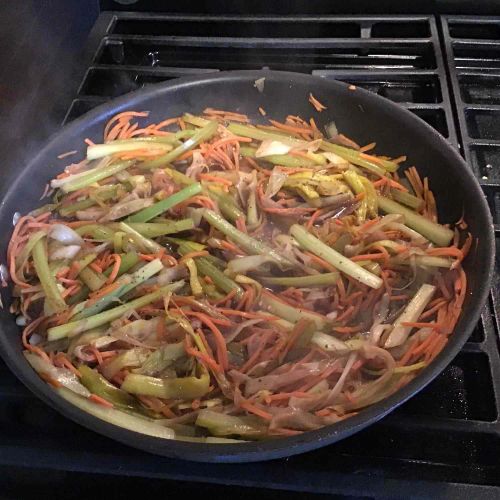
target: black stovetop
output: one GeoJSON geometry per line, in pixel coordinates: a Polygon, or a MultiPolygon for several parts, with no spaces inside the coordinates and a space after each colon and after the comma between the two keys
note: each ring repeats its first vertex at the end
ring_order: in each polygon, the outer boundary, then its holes
{"type": "MultiPolygon", "coordinates": [[[[494,215],[496,235],[500,235],[500,74],[500,18],[437,17],[425,15],[399,16],[208,16],[105,12],[100,15],[88,39],[85,55],[69,63],[80,83],[64,120],[68,122],[106,100],[147,85],[187,75],[221,70],[267,68],[311,73],[329,79],[339,79],[361,86],[401,104],[428,122],[460,150],[481,183],[494,215]]],[[[454,361],[427,389],[377,424],[337,444],[296,457],[264,463],[233,465],[196,464],[158,457],[121,445],[84,429],[56,414],[27,391],[0,361],[0,467],[0,472],[18,467],[53,471],[57,474],[108,474],[121,477],[164,478],[181,481],[257,487],[261,493],[274,489],[368,497],[421,497],[480,498],[486,495],[500,496],[500,365],[498,328],[500,315],[498,274],[490,298],[471,338],[454,361]]],[[[46,109],[56,102],[49,90],[44,98],[46,109]]],[[[57,109],[62,109],[65,99],[58,99],[57,109]]]]}

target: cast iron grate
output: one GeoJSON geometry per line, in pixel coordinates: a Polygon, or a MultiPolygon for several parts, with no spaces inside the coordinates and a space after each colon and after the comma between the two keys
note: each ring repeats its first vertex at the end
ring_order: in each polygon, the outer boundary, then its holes
{"type": "MultiPolygon", "coordinates": [[[[497,455],[500,444],[498,431],[500,364],[494,320],[488,305],[475,331],[458,357],[427,389],[378,424],[339,443],[317,451],[288,459],[253,465],[214,465],[188,464],[149,455],[97,436],[65,419],[40,402],[20,384],[0,362],[0,464],[113,474],[172,478],[185,480],[355,495],[398,497],[409,488],[417,495],[434,498],[445,490],[458,499],[464,492],[477,498],[490,485],[500,485],[497,455]]],[[[445,69],[435,19],[428,16],[347,17],[343,16],[275,17],[241,17],[173,16],[136,13],[103,13],[100,17],[89,39],[90,62],[75,99],[65,118],[69,121],[111,98],[150,84],[186,75],[227,69],[262,68],[294,70],[347,81],[398,102],[431,124],[453,144],[458,145],[445,69]]],[[[487,187],[492,210],[500,214],[500,194],[490,182],[487,187]]],[[[473,75],[467,95],[488,97],[473,75]]],[[[486,127],[485,118],[475,114],[477,135],[486,127]]],[[[496,144],[488,144],[489,148],[480,151],[485,158],[497,154],[496,144]]],[[[474,106],[471,112],[484,111],[474,106]]],[[[497,293],[493,295],[495,310],[497,293]]]]}

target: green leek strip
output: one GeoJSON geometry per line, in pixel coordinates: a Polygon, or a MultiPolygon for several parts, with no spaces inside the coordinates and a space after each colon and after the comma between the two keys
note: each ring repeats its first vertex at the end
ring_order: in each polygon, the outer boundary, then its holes
{"type": "Polygon", "coordinates": [[[185,260],[185,264],[189,271],[190,279],[189,279],[191,291],[194,296],[199,296],[203,294],[203,289],[200,283],[198,276],[198,270],[193,258],[188,258],[185,260]]]}
{"type": "Polygon", "coordinates": [[[437,256],[417,255],[413,255],[412,258],[408,258],[408,256],[396,256],[391,258],[390,262],[397,265],[411,265],[413,261],[418,266],[437,267],[441,268],[450,269],[451,265],[455,262],[453,259],[442,257],[437,256]]]}
{"type": "Polygon", "coordinates": [[[190,137],[194,134],[194,131],[182,130],[167,136],[155,136],[135,137],[131,139],[119,140],[115,140],[111,142],[114,144],[122,144],[127,143],[132,141],[137,142],[159,143],[163,143],[177,146],[180,145],[179,139],[190,137]]]}
{"type": "Polygon", "coordinates": [[[366,218],[368,205],[367,204],[366,189],[361,179],[361,176],[352,170],[348,170],[342,174],[345,180],[354,192],[355,194],[359,194],[364,193],[365,195],[359,204],[359,207],[356,211],[358,218],[358,222],[363,222],[366,218]]]}
{"type": "Polygon", "coordinates": [[[134,415],[112,408],[108,408],[92,402],[87,399],[77,395],[68,389],[60,388],[55,390],[61,397],[82,410],[102,420],[119,427],[150,436],[166,439],[176,439],[175,431],[169,428],[156,424],[153,420],[134,415]]]}
{"type": "Polygon", "coordinates": [[[79,277],[88,288],[92,291],[96,291],[103,287],[106,281],[106,277],[101,273],[97,273],[93,270],[87,267],[86,267],[79,272],[79,277]]]}
{"type": "Polygon", "coordinates": [[[50,311],[53,313],[58,313],[64,311],[68,307],[60,293],[55,278],[51,275],[46,247],[46,238],[42,238],[37,240],[33,247],[32,253],[35,269],[46,297],[45,299],[50,311]]]}
{"type": "Polygon", "coordinates": [[[368,215],[374,217],[378,217],[378,210],[377,193],[374,186],[370,180],[363,176],[359,176],[362,183],[365,189],[365,197],[364,201],[366,202],[367,210],[368,215]]]}
{"type": "Polygon", "coordinates": [[[382,196],[378,196],[378,203],[380,210],[388,214],[398,214],[403,215],[405,219],[404,224],[413,229],[437,245],[444,247],[448,246],[453,239],[454,233],[451,229],[447,228],[424,217],[408,208],[403,206],[396,202],[382,196]]]}
{"type": "Polygon", "coordinates": [[[166,240],[177,245],[182,245],[182,251],[180,247],[179,252],[183,252],[182,255],[189,252],[199,252],[205,250],[206,246],[202,244],[192,241],[179,238],[171,237],[167,237],[166,240]]]}
{"type": "Polygon", "coordinates": [[[88,294],[90,293],[90,289],[85,285],[84,285],[80,288],[81,289],[75,293],[77,294],[70,296],[72,297],[68,297],[67,302],[70,306],[73,306],[81,302],[87,298],[88,298],[88,294]]]}
{"type": "Polygon", "coordinates": [[[68,217],[80,210],[84,210],[93,206],[98,203],[94,199],[90,198],[86,198],[86,199],[73,203],[67,206],[61,206],[58,211],[62,217],[68,217]]]}
{"type": "Polygon", "coordinates": [[[307,141],[302,140],[277,130],[273,132],[266,130],[259,129],[255,127],[238,123],[230,123],[226,129],[238,136],[244,137],[248,137],[253,139],[262,141],[267,140],[273,140],[281,142],[287,141],[286,142],[292,145],[302,146],[307,144],[307,141]]]}
{"type": "MultiPolygon", "coordinates": [[[[130,253],[120,254],[121,260],[120,266],[118,272],[118,276],[120,276],[126,272],[131,268],[136,265],[139,261],[139,256],[134,252],[128,252],[130,253]]],[[[106,276],[110,275],[112,271],[112,266],[105,270],[103,274],[106,276]]]]}
{"type": "Polygon", "coordinates": [[[210,377],[207,371],[203,369],[200,378],[194,376],[178,378],[164,379],[131,373],[127,375],[120,389],[128,393],[167,399],[178,399],[189,400],[202,397],[209,392],[210,377]]]}
{"type": "Polygon", "coordinates": [[[83,364],[78,366],[78,369],[82,375],[80,381],[90,392],[105,399],[119,409],[132,411],[145,412],[137,400],[137,399],[126,392],[116,387],[95,370],[83,364]]]}
{"type": "Polygon", "coordinates": [[[208,429],[210,433],[216,436],[231,436],[238,435],[250,438],[257,438],[260,436],[265,437],[267,434],[267,428],[258,417],[252,416],[233,416],[206,409],[202,409],[198,414],[196,421],[196,426],[208,429]]]}
{"type": "Polygon", "coordinates": [[[268,255],[279,264],[285,266],[289,266],[290,262],[274,250],[263,243],[251,237],[237,229],[224,219],[213,211],[207,209],[203,212],[203,216],[208,223],[230,238],[245,250],[250,253],[255,254],[268,255]]]}
{"type": "Polygon", "coordinates": [[[288,287],[318,287],[334,285],[337,281],[340,273],[333,272],[327,273],[295,277],[275,277],[259,276],[257,279],[266,285],[278,285],[288,287]]]}
{"type": "Polygon", "coordinates": [[[201,129],[195,131],[191,138],[187,139],[182,145],[177,147],[168,153],[150,161],[142,162],[139,167],[150,169],[157,168],[168,164],[176,160],[181,155],[197,146],[201,143],[211,138],[217,131],[218,123],[214,121],[211,121],[201,129]]]}
{"type": "Polygon", "coordinates": [[[165,212],[180,203],[198,194],[202,191],[202,187],[200,183],[195,183],[152,205],[131,216],[126,220],[129,222],[147,222],[165,212]]]}
{"type": "Polygon", "coordinates": [[[47,232],[42,230],[35,233],[31,234],[28,241],[23,249],[20,253],[15,259],[16,269],[20,269],[24,264],[29,257],[35,245],[39,240],[43,239],[46,236],[47,232]]]}
{"type": "Polygon", "coordinates": [[[191,113],[185,113],[182,117],[183,121],[190,124],[194,125],[197,127],[203,127],[209,124],[211,122],[210,121],[204,118],[190,114],[191,113]]]}
{"type": "Polygon", "coordinates": [[[117,192],[117,185],[106,188],[99,188],[98,192],[93,193],[90,197],[84,199],[73,203],[69,205],[60,207],[58,210],[59,214],[64,217],[68,217],[70,216],[79,210],[83,210],[91,207],[97,204],[97,198],[100,201],[106,201],[116,196],[117,192]]]}
{"type": "Polygon", "coordinates": [[[311,252],[327,261],[340,271],[352,277],[358,281],[375,289],[381,288],[383,280],[368,271],[327,245],[311,234],[305,228],[295,223],[290,230],[291,235],[297,240],[301,247],[311,252]]]}
{"type": "Polygon", "coordinates": [[[59,201],[58,203],[54,198],[54,203],[52,203],[46,204],[31,211],[27,214],[33,217],[36,217],[48,212],[52,212],[57,209],[58,209],[59,205],[59,201]]]}
{"type": "MultiPolygon", "coordinates": [[[[314,160],[305,158],[300,156],[296,156],[285,154],[281,155],[271,155],[259,158],[259,160],[263,160],[272,164],[292,168],[313,166],[317,164],[314,160]]],[[[241,146],[240,149],[240,153],[242,157],[246,157],[255,158],[255,153],[257,150],[257,148],[246,146],[241,146]]]]}
{"type": "Polygon", "coordinates": [[[209,197],[216,201],[222,214],[230,220],[234,222],[240,218],[246,219],[246,216],[242,210],[237,206],[235,202],[231,196],[225,193],[219,192],[214,191],[216,190],[207,189],[207,193],[209,197]]]}
{"type": "Polygon", "coordinates": [[[76,261],[76,263],[78,271],[77,275],[79,275],[83,269],[84,269],[89,265],[97,258],[97,254],[93,253],[89,254],[76,261]]]}
{"type": "Polygon", "coordinates": [[[190,177],[172,168],[164,168],[165,173],[171,177],[176,183],[183,185],[190,185],[195,183],[196,181],[190,177]]]}
{"type": "Polygon", "coordinates": [[[450,269],[451,266],[455,261],[452,259],[436,256],[420,256],[416,255],[415,260],[417,265],[433,267],[440,267],[450,269]]]}
{"type": "Polygon", "coordinates": [[[417,322],[420,316],[436,291],[436,287],[429,284],[423,284],[398,318],[394,322],[392,330],[387,338],[384,347],[389,348],[396,347],[404,343],[407,339],[413,327],[402,325],[405,323],[417,322]]]}
{"type": "Polygon", "coordinates": [[[121,222],[118,224],[120,229],[131,236],[135,243],[139,245],[145,251],[151,253],[156,253],[162,250],[163,247],[151,239],[147,238],[140,233],[124,222],[121,222]]]}
{"type": "Polygon", "coordinates": [[[62,325],[47,329],[48,340],[51,341],[67,337],[72,337],[85,331],[99,327],[117,319],[129,312],[147,305],[161,298],[167,293],[178,286],[178,282],[162,287],[156,291],[140,297],[120,306],[110,309],[90,317],[75,321],[62,325]]]}
{"type": "Polygon", "coordinates": [[[74,309],[75,314],[71,319],[77,320],[92,316],[100,312],[113,302],[121,297],[156,274],[161,271],[164,267],[159,259],[154,259],[130,275],[123,276],[116,281],[120,286],[114,290],[100,298],[90,306],[85,302],[77,305],[74,309]]]}
{"type": "MultiPolygon", "coordinates": [[[[194,223],[192,219],[184,219],[180,220],[170,220],[160,223],[148,222],[150,223],[132,222],[128,223],[128,226],[146,238],[154,238],[168,234],[172,234],[193,229],[194,227],[194,223]]],[[[111,227],[115,227],[112,224],[111,227]]]]}
{"type": "Polygon", "coordinates": [[[282,318],[292,323],[296,323],[301,319],[312,320],[318,329],[322,330],[328,325],[328,321],[324,318],[314,313],[295,307],[289,305],[275,298],[264,290],[261,296],[261,302],[263,309],[272,314],[282,318]]]}
{"type": "Polygon", "coordinates": [[[418,211],[422,208],[424,204],[424,200],[413,195],[407,192],[405,192],[395,189],[391,189],[390,192],[392,197],[395,201],[407,206],[414,210],[418,211]]]}
{"type": "Polygon", "coordinates": [[[118,254],[122,252],[123,248],[123,238],[127,236],[125,232],[119,231],[118,231],[114,233],[113,238],[113,242],[114,252],[118,254]]]}
{"type": "Polygon", "coordinates": [[[85,173],[85,175],[69,181],[61,186],[61,190],[65,193],[69,193],[88,186],[89,185],[111,176],[119,172],[124,170],[134,163],[131,161],[122,161],[107,165],[104,167],[98,167],[85,173]]]}
{"type": "Polygon", "coordinates": [[[105,225],[101,224],[89,224],[76,228],[75,231],[81,236],[85,235],[89,235],[95,240],[113,240],[114,235],[114,231],[109,227],[105,225]]]}
{"type": "Polygon", "coordinates": [[[247,202],[247,210],[246,221],[249,228],[253,229],[258,226],[259,222],[259,217],[257,207],[257,200],[255,190],[251,190],[247,202]]]}
{"type": "MultiPolygon", "coordinates": [[[[185,356],[186,352],[184,348],[184,342],[181,342],[163,345],[153,352],[148,355],[147,357],[133,372],[143,375],[154,376],[167,368],[178,359],[185,356]]],[[[123,368],[119,366],[115,373],[123,368]]],[[[106,366],[106,369],[113,363],[114,359],[110,364],[106,366]]]]}
{"type": "Polygon", "coordinates": [[[321,149],[330,152],[334,153],[353,164],[357,166],[361,167],[370,172],[376,175],[385,176],[386,170],[379,165],[373,162],[360,157],[359,156],[359,152],[355,150],[330,143],[326,141],[322,141],[321,145],[321,149]]]}
{"type": "Polygon", "coordinates": [[[114,154],[135,151],[139,149],[162,149],[167,152],[172,150],[172,146],[166,143],[152,142],[148,142],[141,144],[136,141],[133,140],[129,141],[121,141],[120,143],[116,143],[113,141],[103,144],[95,144],[87,147],[87,160],[96,160],[114,154]]]}
{"type": "MultiPolygon", "coordinates": [[[[216,286],[225,292],[228,293],[235,289],[236,289],[236,298],[238,299],[243,296],[244,291],[237,283],[227,276],[210,262],[206,257],[198,257],[194,259],[198,270],[200,274],[211,278],[216,286]]],[[[184,255],[190,252],[199,251],[197,246],[190,244],[193,242],[188,242],[184,243],[180,243],[178,250],[181,255],[184,255]]]]}
{"type": "Polygon", "coordinates": [[[322,141],[320,148],[326,151],[332,152],[343,158],[351,163],[366,169],[372,172],[384,176],[386,171],[393,172],[397,171],[399,165],[389,160],[378,159],[379,161],[375,162],[362,157],[359,151],[335,144],[326,141],[322,141]]]}
{"type": "Polygon", "coordinates": [[[396,367],[393,372],[397,374],[402,373],[407,373],[425,368],[428,364],[424,361],[410,365],[396,367]]]}

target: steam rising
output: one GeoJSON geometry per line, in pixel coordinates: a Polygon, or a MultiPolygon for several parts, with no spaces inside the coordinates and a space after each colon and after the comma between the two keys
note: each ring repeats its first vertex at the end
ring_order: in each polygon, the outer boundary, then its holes
{"type": "MultiPolygon", "coordinates": [[[[0,168],[3,176],[0,185],[0,196],[8,187],[10,182],[23,165],[31,159],[43,142],[60,127],[65,113],[76,94],[78,84],[85,66],[79,52],[95,19],[89,11],[89,2],[70,0],[63,2],[51,0],[38,1],[34,0],[19,1],[3,0],[0,10],[0,59],[2,63],[0,70],[0,111],[2,119],[0,123],[0,168]]],[[[39,192],[40,186],[32,186],[39,192]]]]}

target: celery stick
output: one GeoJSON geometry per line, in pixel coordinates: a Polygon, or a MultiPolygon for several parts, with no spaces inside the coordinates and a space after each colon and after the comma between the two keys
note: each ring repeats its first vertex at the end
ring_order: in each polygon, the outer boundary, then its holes
{"type": "Polygon", "coordinates": [[[339,273],[333,272],[331,273],[327,273],[295,277],[272,277],[262,276],[258,277],[259,281],[266,285],[277,285],[289,287],[316,287],[329,286],[335,284],[339,277],[339,273]]]}
{"type": "Polygon", "coordinates": [[[126,220],[129,222],[147,222],[165,212],[176,205],[192,197],[201,192],[202,188],[201,183],[195,183],[150,206],[131,216],[126,220]]]}
{"type": "Polygon", "coordinates": [[[190,114],[191,113],[185,113],[181,118],[185,121],[183,122],[189,123],[196,126],[197,127],[203,127],[209,124],[211,122],[210,121],[204,118],[190,114]]]}
{"type": "MultiPolygon", "coordinates": [[[[295,156],[287,154],[282,155],[271,155],[259,158],[260,159],[273,164],[276,165],[293,168],[309,166],[313,166],[317,164],[312,159],[308,159],[300,156],[295,156]]],[[[242,157],[246,157],[255,158],[255,153],[257,150],[257,148],[246,146],[241,146],[240,149],[240,153],[242,157]]]]}
{"type": "Polygon", "coordinates": [[[210,189],[207,189],[207,193],[209,197],[217,201],[219,208],[223,215],[233,222],[240,218],[246,219],[246,215],[242,211],[236,204],[232,197],[225,193],[220,192],[220,193],[210,189]]]}
{"type": "Polygon", "coordinates": [[[130,275],[124,275],[116,281],[120,286],[114,290],[100,298],[95,302],[89,305],[85,302],[75,307],[73,311],[77,313],[71,319],[77,320],[95,315],[100,312],[113,302],[121,297],[162,270],[164,267],[159,259],[154,259],[130,275]]]}
{"type": "Polygon", "coordinates": [[[263,243],[255,239],[240,231],[233,226],[219,215],[210,210],[206,209],[203,213],[203,217],[213,226],[231,239],[245,250],[253,254],[269,255],[271,257],[280,265],[289,266],[290,262],[274,250],[263,243]]]}
{"type": "Polygon", "coordinates": [[[136,394],[167,399],[193,399],[202,397],[209,392],[210,378],[208,372],[204,370],[199,378],[194,376],[178,378],[164,379],[131,373],[127,375],[121,387],[122,390],[132,394],[136,394]]]}
{"type": "Polygon", "coordinates": [[[81,236],[85,235],[89,235],[95,240],[113,240],[114,235],[114,231],[110,227],[103,224],[89,224],[76,228],[75,231],[81,236]]]}
{"type": "Polygon", "coordinates": [[[166,439],[176,439],[175,431],[167,427],[159,425],[152,420],[137,416],[112,408],[108,408],[90,401],[87,399],[77,395],[68,389],[60,388],[55,391],[63,398],[81,410],[113,425],[146,435],[166,439]]]}
{"type": "Polygon", "coordinates": [[[295,223],[290,230],[291,235],[297,240],[301,247],[311,252],[327,261],[340,271],[369,286],[376,289],[380,288],[383,283],[382,279],[376,276],[341,254],[336,251],[311,234],[305,228],[295,223]]]}
{"type": "Polygon", "coordinates": [[[160,157],[150,161],[143,162],[139,165],[143,168],[149,168],[147,169],[157,168],[171,163],[184,153],[192,149],[201,143],[211,138],[217,131],[218,123],[214,121],[210,121],[208,124],[194,133],[191,138],[187,139],[182,145],[177,147],[168,153],[160,157]]]}
{"type": "Polygon", "coordinates": [[[46,297],[45,299],[49,310],[53,313],[58,313],[64,311],[68,307],[60,293],[55,279],[51,274],[48,262],[48,257],[46,247],[46,237],[38,239],[34,245],[32,252],[35,269],[46,297]]]}
{"type": "Polygon", "coordinates": [[[273,140],[286,143],[291,145],[302,146],[308,142],[279,132],[280,131],[273,132],[266,130],[259,129],[255,127],[238,123],[230,123],[227,128],[231,132],[238,136],[244,137],[248,137],[253,139],[262,141],[267,140],[273,140]]]}
{"type": "Polygon", "coordinates": [[[417,211],[421,209],[424,203],[424,200],[413,195],[407,192],[405,192],[395,189],[391,189],[391,195],[394,200],[413,209],[417,211]]]}
{"type": "Polygon", "coordinates": [[[184,219],[180,220],[171,220],[160,223],[151,222],[151,223],[130,222],[128,225],[143,236],[149,238],[153,238],[164,235],[176,233],[193,229],[194,227],[194,223],[192,219],[184,219]]]}
{"type": "Polygon", "coordinates": [[[413,229],[429,240],[438,245],[444,247],[448,246],[453,238],[454,234],[452,230],[430,220],[424,217],[408,208],[403,206],[396,202],[382,196],[378,196],[378,204],[380,209],[384,212],[390,214],[399,214],[404,216],[405,220],[404,224],[413,229]]]}
{"type": "Polygon", "coordinates": [[[162,287],[156,291],[140,297],[120,306],[110,309],[90,317],[68,323],[47,329],[48,341],[56,340],[67,337],[72,337],[83,332],[106,324],[119,318],[127,313],[139,308],[143,307],[163,297],[164,295],[177,287],[179,282],[176,282],[162,287]]]}
{"type": "MultiPolygon", "coordinates": [[[[139,262],[139,258],[136,252],[130,252],[128,253],[124,253],[120,254],[121,262],[118,273],[118,276],[120,276],[126,272],[135,265],[139,262]]],[[[106,277],[110,275],[112,271],[112,267],[107,268],[103,273],[106,277]]]]}
{"type": "Polygon", "coordinates": [[[261,297],[261,303],[263,308],[272,314],[280,317],[290,322],[295,323],[301,319],[305,319],[313,321],[317,328],[322,329],[326,327],[328,323],[328,321],[322,317],[314,313],[295,307],[293,307],[277,299],[266,291],[263,291],[261,297]]]}
{"type": "Polygon", "coordinates": [[[107,165],[104,167],[97,167],[84,173],[85,175],[69,181],[61,186],[61,190],[65,193],[69,193],[88,186],[89,185],[111,176],[127,168],[134,163],[131,161],[122,161],[107,165]]]}
{"type": "MultiPolygon", "coordinates": [[[[198,270],[203,276],[207,276],[211,278],[216,286],[225,292],[228,293],[235,289],[236,289],[236,298],[241,298],[244,291],[240,286],[211,263],[206,257],[198,257],[194,259],[198,270]]],[[[181,243],[178,250],[181,256],[193,251],[199,251],[187,244],[181,243]]]]}
{"type": "Polygon", "coordinates": [[[106,281],[105,275],[98,273],[91,269],[86,267],[79,272],[79,277],[92,291],[96,291],[103,287],[106,281]]]}
{"type": "Polygon", "coordinates": [[[356,150],[352,149],[325,141],[322,141],[320,148],[326,151],[332,152],[343,158],[349,162],[371,171],[374,173],[378,173],[384,176],[385,171],[394,172],[399,168],[399,165],[389,160],[377,159],[380,160],[376,162],[362,157],[362,153],[356,150]],[[383,169],[379,164],[379,161],[383,165],[383,169]]]}
{"type": "Polygon", "coordinates": [[[172,168],[167,168],[162,169],[176,182],[176,183],[184,185],[190,185],[195,183],[196,181],[190,177],[172,168]]]}
{"type": "Polygon", "coordinates": [[[436,287],[428,284],[423,284],[401,314],[396,320],[393,325],[393,328],[388,337],[385,343],[385,349],[398,346],[404,343],[407,339],[413,327],[407,326],[403,326],[403,323],[412,322],[417,322],[422,313],[434,294],[436,287]]]}
{"type": "Polygon", "coordinates": [[[141,144],[141,141],[131,140],[118,142],[113,141],[103,144],[95,144],[87,147],[87,160],[95,160],[109,155],[133,151],[140,149],[161,149],[165,152],[172,150],[172,146],[168,144],[155,141],[156,142],[145,142],[141,144]]]}
{"type": "Polygon", "coordinates": [[[134,229],[130,226],[124,222],[119,222],[119,229],[130,235],[136,244],[140,245],[145,252],[155,253],[159,252],[163,247],[151,239],[147,238],[134,229]]]}

